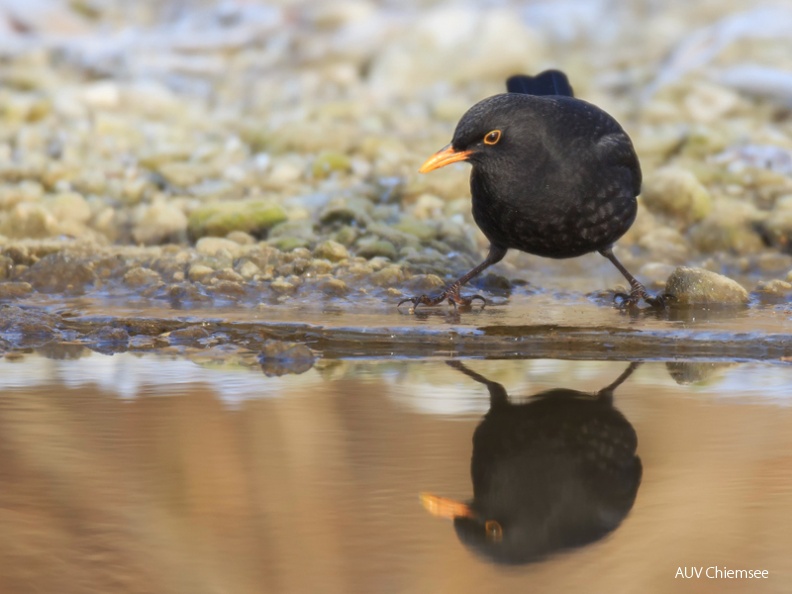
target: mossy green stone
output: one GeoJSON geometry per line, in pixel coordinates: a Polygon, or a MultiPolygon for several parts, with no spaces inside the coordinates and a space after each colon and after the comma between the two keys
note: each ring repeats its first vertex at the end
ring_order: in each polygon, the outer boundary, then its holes
{"type": "Polygon", "coordinates": [[[285,210],[279,205],[271,201],[261,200],[241,200],[237,201],[220,202],[202,207],[192,212],[189,218],[188,228],[191,236],[195,239],[205,236],[218,236],[223,237],[233,231],[242,231],[255,236],[260,235],[274,226],[286,220],[287,216],[285,210]]]}
{"type": "Polygon", "coordinates": [[[358,247],[357,254],[368,259],[371,259],[379,256],[387,258],[391,260],[395,260],[397,255],[397,251],[394,245],[390,241],[382,240],[376,240],[363,243],[358,247]]]}
{"type": "Polygon", "coordinates": [[[312,173],[315,178],[323,178],[328,176],[334,172],[347,172],[351,170],[351,162],[349,157],[345,154],[334,152],[326,152],[319,155],[314,161],[312,167],[312,173]]]}
{"type": "Polygon", "coordinates": [[[268,244],[279,249],[281,252],[290,252],[298,248],[307,248],[310,244],[309,240],[299,237],[279,237],[268,240],[268,244]]]}

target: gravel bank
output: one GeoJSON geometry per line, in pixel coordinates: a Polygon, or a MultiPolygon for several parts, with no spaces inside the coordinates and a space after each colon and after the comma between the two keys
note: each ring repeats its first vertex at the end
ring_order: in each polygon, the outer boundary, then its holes
{"type": "MultiPolygon", "coordinates": [[[[792,291],[792,117],[792,10],[783,6],[746,8],[739,2],[677,3],[654,9],[643,3],[570,2],[527,6],[508,1],[488,10],[466,3],[303,2],[262,6],[251,3],[195,4],[189,12],[174,4],[101,2],[62,4],[39,0],[25,10],[0,9],[0,300],[24,301],[38,294],[152,299],[182,306],[232,302],[275,304],[294,299],[393,299],[418,291],[431,291],[480,260],[486,242],[472,223],[465,167],[421,177],[415,170],[425,157],[448,142],[458,117],[476,100],[501,91],[507,75],[558,66],[568,72],[578,95],[612,112],[632,135],[644,167],[645,181],[639,219],[618,247],[625,263],[657,290],[677,265],[696,266],[734,276],[759,300],[788,302],[792,291]]],[[[488,296],[555,288],[558,277],[579,276],[593,289],[617,288],[620,279],[587,263],[553,262],[514,253],[477,285],[488,296]]]]}

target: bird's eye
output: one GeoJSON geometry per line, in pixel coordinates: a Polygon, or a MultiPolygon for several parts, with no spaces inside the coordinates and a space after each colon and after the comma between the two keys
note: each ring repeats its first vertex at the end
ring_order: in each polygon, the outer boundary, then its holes
{"type": "Polygon", "coordinates": [[[484,139],[484,143],[488,145],[494,145],[498,143],[501,137],[501,131],[496,129],[489,132],[485,135],[484,139]]]}
{"type": "Polygon", "coordinates": [[[495,520],[487,520],[485,523],[485,531],[487,540],[491,542],[501,542],[503,537],[503,531],[501,525],[495,520]]]}

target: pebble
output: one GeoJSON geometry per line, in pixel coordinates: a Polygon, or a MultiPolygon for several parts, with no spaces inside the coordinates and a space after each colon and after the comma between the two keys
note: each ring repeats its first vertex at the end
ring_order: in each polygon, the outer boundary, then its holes
{"type": "Polygon", "coordinates": [[[123,277],[123,283],[130,287],[141,287],[150,285],[160,282],[161,278],[159,273],[149,268],[141,267],[135,267],[128,271],[123,277]]]}
{"type": "Polygon", "coordinates": [[[188,272],[187,277],[190,281],[197,282],[202,282],[206,278],[214,273],[214,269],[208,266],[201,264],[194,264],[190,266],[188,272]]]}
{"type": "Polygon", "coordinates": [[[665,292],[674,298],[674,303],[681,305],[747,305],[749,298],[748,292],[737,282],[721,274],[699,268],[678,267],[667,280],[665,292]]]}
{"type": "Polygon", "coordinates": [[[279,294],[293,294],[296,290],[296,285],[281,278],[277,278],[271,282],[269,286],[272,291],[279,294]]]}
{"type": "Polygon", "coordinates": [[[349,292],[349,288],[346,283],[342,280],[334,278],[327,278],[321,280],[318,284],[320,290],[326,295],[333,297],[340,297],[344,296],[349,292]]]}
{"type": "Polygon", "coordinates": [[[271,200],[260,200],[239,200],[216,202],[200,207],[190,214],[188,220],[188,229],[191,236],[195,238],[203,237],[208,235],[224,237],[233,231],[242,231],[255,236],[261,235],[279,223],[288,219],[283,207],[271,200]]]}
{"type": "Polygon", "coordinates": [[[709,192],[698,180],[692,172],[676,167],[668,167],[657,170],[646,178],[642,191],[643,202],[649,210],[672,217],[680,222],[686,227],[706,217],[712,209],[712,199],[709,192]]]}
{"type": "Polygon", "coordinates": [[[779,279],[774,279],[767,281],[760,281],[755,289],[755,292],[776,296],[786,296],[792,294],[792,282],[779,279]]]}
{"type": "Polygon", "coordinates": [[[91,208],[83,196],[75,192],[65,192],[54,195],[50,207],[52,214],[59,222],[68,221],[72,221],[84,224],[88,222],[91,216],[91,208]]]}
{"type": "Polygon", "coordinates": [[[135,225],[132,234],[134,241],[147,245],[158,245],[169,241],[174,242],[183,241],[186,237],[188,222],[187,217],[181,208],[173,204],[163,201],[159,201],[152,204],[141,207],[138,221],[135,225]]]}
{"type": "Polygon", "coordinates": [[[250,260],[245,260],[238,268],[239,275],[246,280],[251,280],[260,275],[261,273],[261,269],[255,263],[250,260]]]}
{"type": "Polygon", "coordinates": [[[203,237],[196,242],[195,247],[197,253],[208,256],[225,258],[229,259],[239,257],[242,252],[241,246],[236,242],[229,239],[218,237],[203,237]]]}
{"type": "Polygon", "coordinates": [[[0,285],[0,299],[12,299],[26,296],[33,292],[33,288],[31,284],[27,282],[2,282],[0,285]]]}
{"type": "Polygon", "coordinates": [[[91,268],[81,260],[72,256],[57,252],[43,257],[26,272],[24,280],[30,283],[37,292],[52,294],[62,293],[74,295],[83,294],[89,285],[94,283],[96,276],[91,268]]]}
{"type": "Polygon", "coordinates": [[[373,238],[365,240],[361,240],[358,244],[356,252],[358,255],[368,259],[378,257],[387,258],[391,260],[395,260],[397,256],[397,251],[395,246],[389,241],[373,238]]]}
{"type": "Polygon", "coordinates": [[[272,340],[267,340],[262,343],[258,358],[263,372],[268,376],[278,376],[288,374],[300,374],[306,372],[313,366],[316,359],[311,349],[301,343],[272,340]]]}

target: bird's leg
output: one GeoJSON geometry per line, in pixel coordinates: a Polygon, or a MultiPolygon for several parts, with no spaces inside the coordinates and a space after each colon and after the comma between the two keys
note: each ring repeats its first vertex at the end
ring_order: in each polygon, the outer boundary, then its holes
{"type": "Polygon", "coordinates": [[[453,360],[445,362],[451,367],[460,371],[477,382],[481,383],[487,387],[490,394],[491,409],[498,405],[504,405],[508,404],[508,395],[503,385],[497,382],[490,380],[465,366],[462,362],[453,360]]]}
{"type": "Polygon", "coordinates": [[[637,305],[638,301],[642,299],[652,307],[661,308],[665,307],[665,302],[662,296],[653,297],[649,294],[644,286],[626,269],[614,255],[611,247],[599,251],[600,254],[609,260],[622,274],[629,282],[631,289],[629,295],[623,294],[617,294],[616,297],[622,298],[625,306],[630,307],[637,305]]]}
{"type": "Polygon", "coordinates": [[[458,305],[468,306],[475,299],[479,299],[486,304],[485,299],[479,295],[475,295],[468,297],[464,297],[460,295],[460,288],[466,283],[478,275],[487,268],[503,259],[508,249],[491,244],[489,250],[487,257],[482,262],[445,288],[440,294],[435,296],[421,295],[417,297],[412,297],[401,300],[396,307],[398,307],[407,302],[412,302],[415,308],[419,305],[437,305],[447,300],[456,307],[458,305]]]}
{"type": "Polygon", "coordinates": [[[604,388],[597,392],[596,397],[601,401],[607,403],[612,403],[614,391],[632,375],[637,368],[641,366],[642,362],[638,361],[636,362],[631,362],[629,365],[616,380],[604,388]]]}

